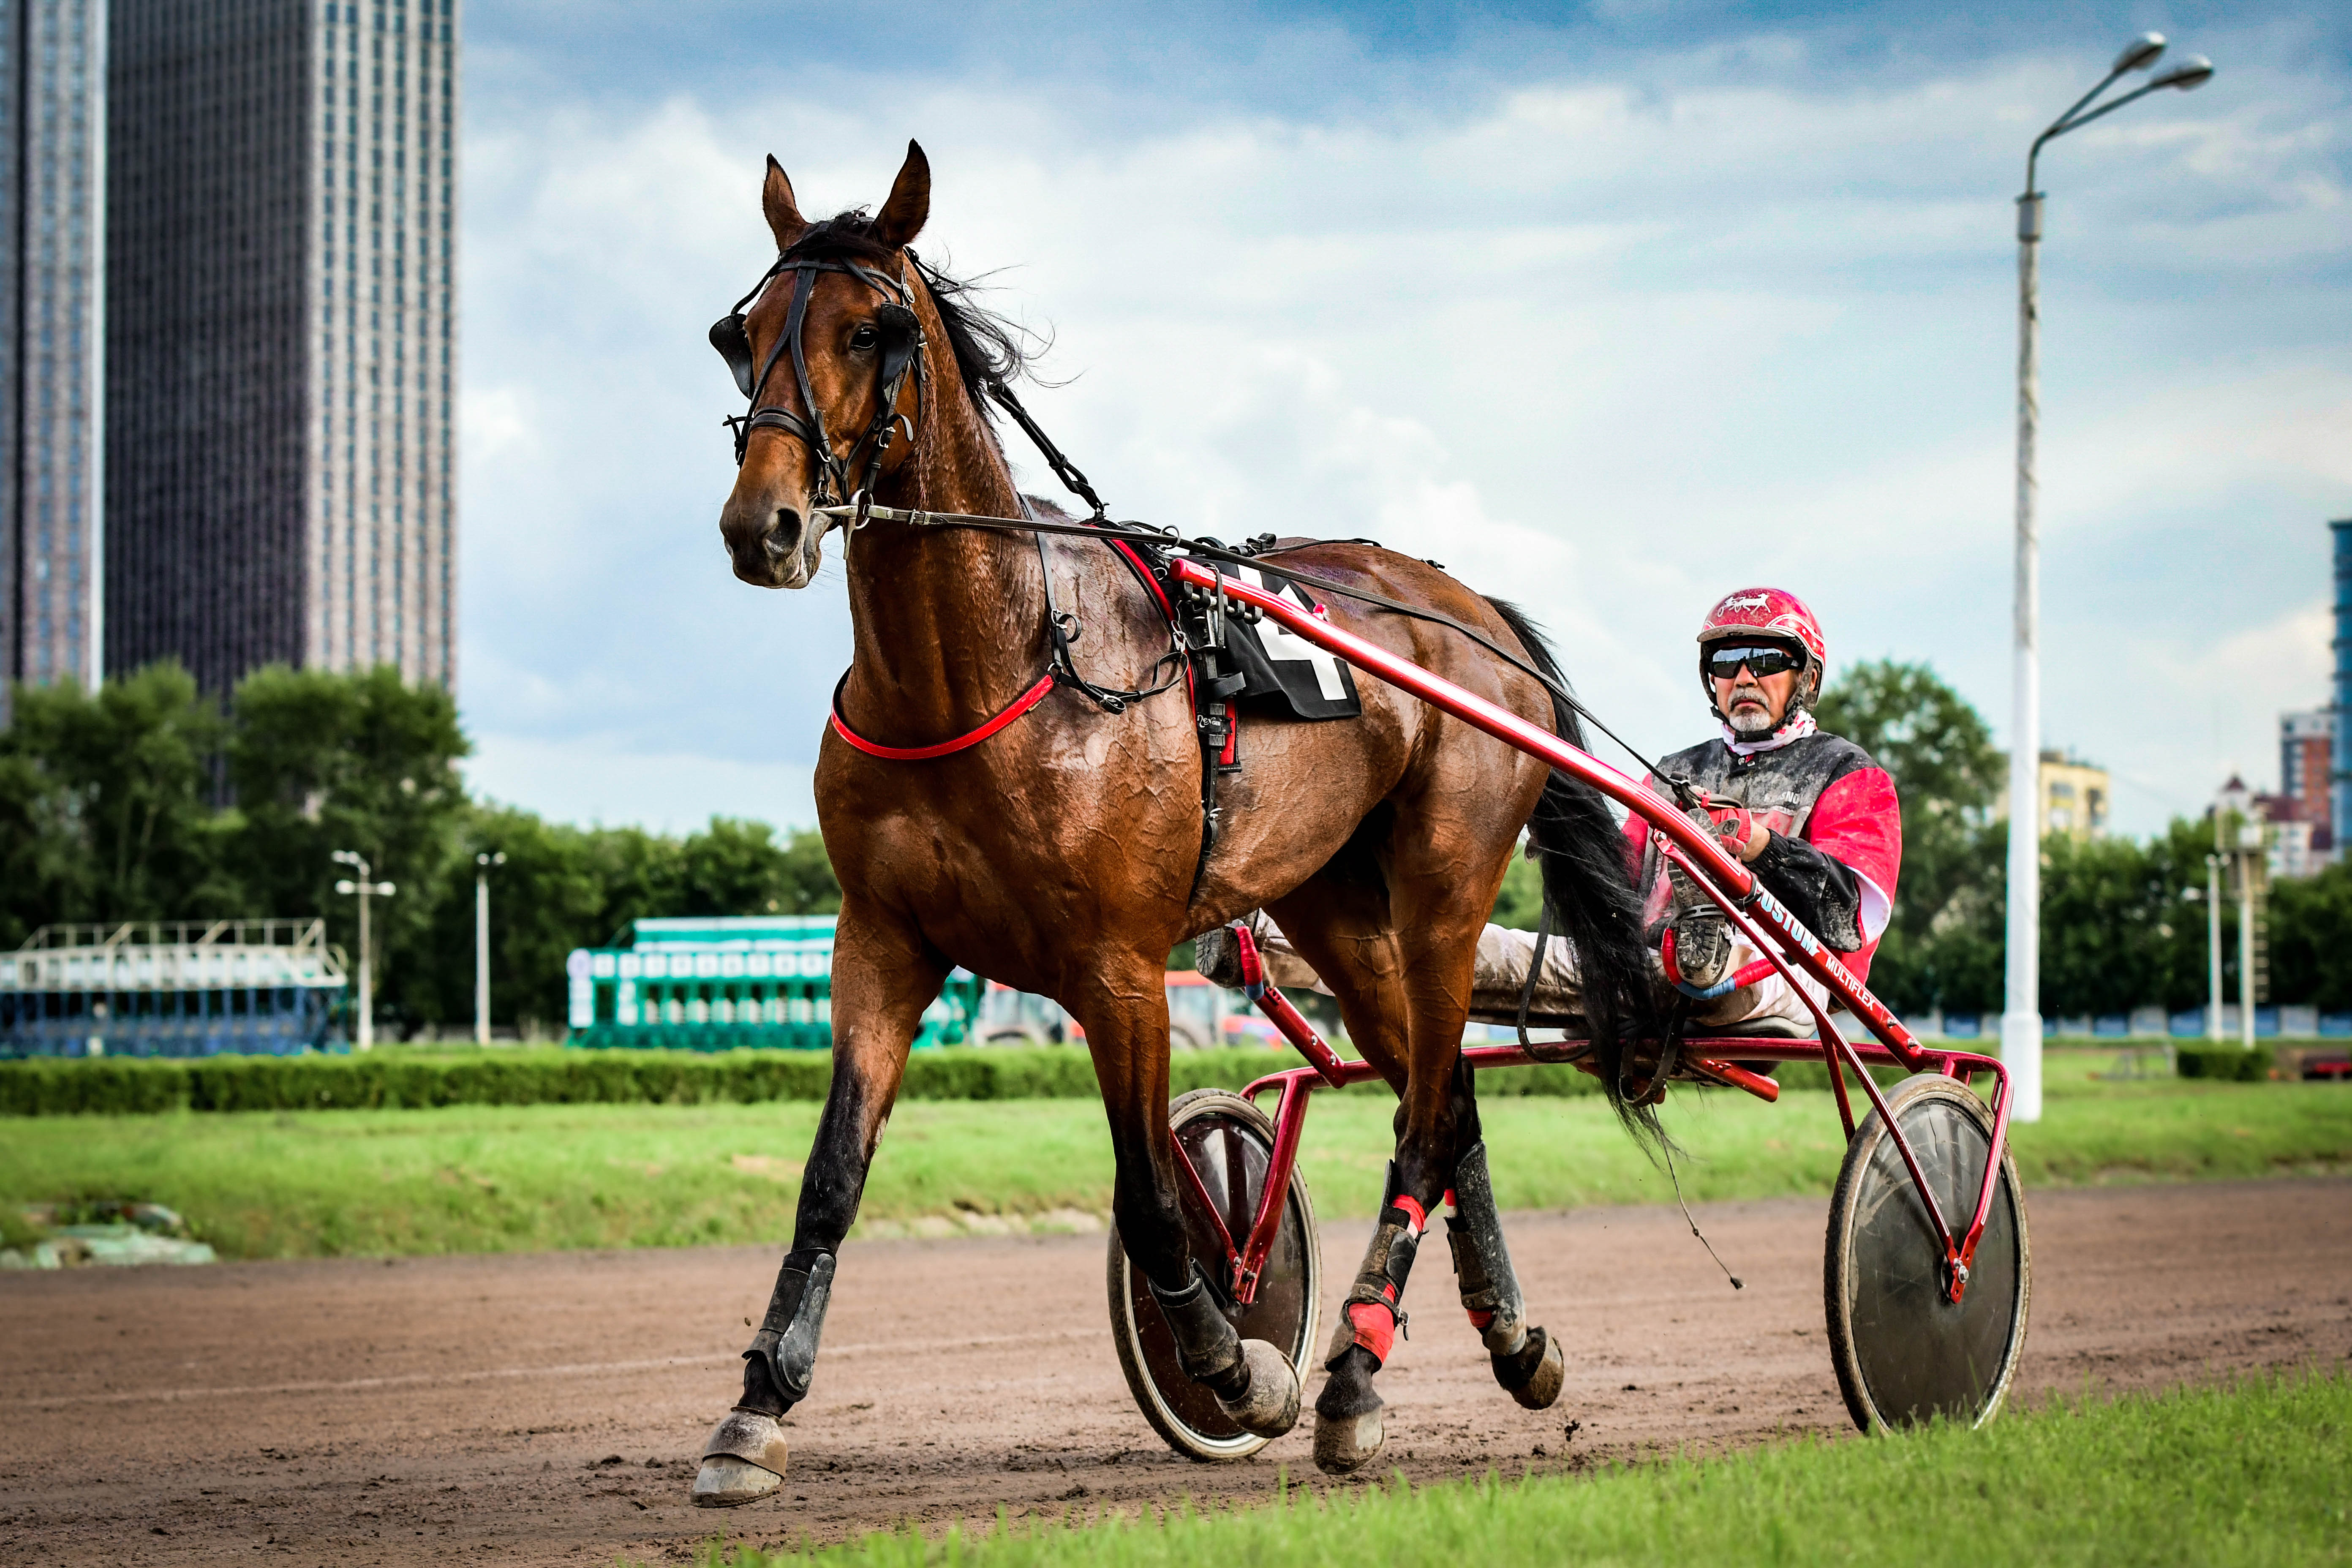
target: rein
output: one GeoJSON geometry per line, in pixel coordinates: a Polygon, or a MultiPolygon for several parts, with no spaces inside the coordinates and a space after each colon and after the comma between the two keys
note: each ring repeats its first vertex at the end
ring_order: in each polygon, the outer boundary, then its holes
{"type": "MultiPolygon", "coordinates": [[[[1045,586],[1046,631],[1053,648],[1045,671],[1011,704],[963,735],[927,747],[894,748],[856,734],[842,713],[838,683],[831,703],[830,728],[861,752],[890,760],[929,760],[969,749],[1018,721],[1059,685],[1068,685],[1111,715],[1192,679],[1193,658],[1208,649],[1192,647],[1150,557],[1172,551],[1218,565],[1251,565],[1299,585],[1448,628],[1538,682],[1551,696],[1661,778],[1658,766],[1612,731],[1559,681],[1471,626],[1444,614],[1328,578],[1276,565],[1265,557],[1331,541],[1279,544],[1267,533],[1236,550],[1209,539],[1182,540],[1173,531],[1111,521],[1097,492],[1000,379],[983,381],[983,392],[1018,424],[1067,490],[1089,505],[1089,518],[1062,523],[1030,513],[1019,519],[887,507],[874,503],[871,489],[900,426],[918,442],[928,408],[927,339],[913,306],[913,283],[849,261],[795,258],[788,249],[708,334],[751,405],[748,414],[728,417],[740,468],[753,429],[777,428],[803,442],[820,468],[809,514],[853,535],[875,519],[919,527],[966,528],[1030,533],[1036,542],[1045,586]],[[1156,659],[1150,684],[1131,690],[1099,686],[1078,673],[1070,649],[1083,630],[1077,617],[1057,607],[1046,537],[1083,537],[1108,544],[1121,556],[1153,595],[1170,627],[1171,647],[1156,659]],[[877,313],[877,408],[875,417],[845,456],[835,454],[808,374],[803,339],[807,308],[817,276],[839,272],[865,283],[887,300],[877,313]],[[762,362],[755,362],[743,312],[774,279],[790,272],[795,279],[785,328],[762,362]],[[759,399],[780,359],[788,353],[805,415],[759,399]],[[917,418],[910,422],[894,409],[909,368],[917,377],[917,418]],[[870,447],[861,483],[852,484],[848,467],[861,447],[870,447]]],[[[1211,594],[1202,606],[1213,638],[1223,614],[1223,595],[1211,594]]],[[[1666,779],[1686,807],[1697,803],[1683,780],[1666,779]]],[[[909,247],[905,251],[919,278],[929,273],[909,247]]]]}
{"type": "Polygon", "coordinates": [[[1083,537],[1163,551],[1172,549],[1213,563],[1251,566],[1304,587],[1439,626],[1461,635],[1531,678],[1664,783],[1681,788],[1681,781],[1666,777],[1653,760],[1618,735],[1560,683],[1474,627],[1439,612],[1266,560],[1268,556],[1339,542],[1314,539],[1276,545],[1269,534],[1242,548],[1228,547],[1210,539],[1182,540],[1177,533],[1139,524],[1105,521],[1058,522],[1033,517],[1022,520],[870,505],[814,508],[843,527],[853,515],[919,527],[965,528],[1083,537]]]}

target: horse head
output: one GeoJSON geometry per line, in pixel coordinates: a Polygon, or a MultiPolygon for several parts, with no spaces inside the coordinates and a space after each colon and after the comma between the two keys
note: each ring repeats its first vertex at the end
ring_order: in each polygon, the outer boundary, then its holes
{"type": "Polygon", "coordinates": [[[751,407],[738,425],[739,476],[722,510],[719,529],[736,576],[757,586],[798,589],[814,578],[830,520],[813,516],[811,507],[843,502],[903,470],[913,458],[924,409],[925,350],[919,272],[907,249],[928,218],[931,176],[925,154],[913,142],[884,205],[869,219],[860,210],[813,224],[799,212],[790,180],[773,156],[767,163],[761,205],[779,253],[777,264],[710,335],[751,407]]]}

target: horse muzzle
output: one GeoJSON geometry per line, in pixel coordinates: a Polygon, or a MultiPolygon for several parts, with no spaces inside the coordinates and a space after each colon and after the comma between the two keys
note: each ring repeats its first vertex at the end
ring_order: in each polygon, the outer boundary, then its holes
{"type": "Polygon", "coordinates": [[[766,504],[739,506],[731,500],[721,515],[721,535],[737,578],[753,585],[771,588],[794,589],[805,586],[814,575],[821,560],[822,531],[797,510],[766,504]]]}

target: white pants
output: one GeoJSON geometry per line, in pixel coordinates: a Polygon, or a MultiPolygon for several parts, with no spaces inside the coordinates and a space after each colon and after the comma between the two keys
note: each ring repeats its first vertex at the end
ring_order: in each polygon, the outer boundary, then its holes
{"type": "MultiPolygon", "coordinates": [[[[1474,968],[1472,1012],[1482,1015],[1515,1015],[1534,952],[1535,933],[1488,923],[1479,934],[1474,968]]],[[[1813,1018],[1803,996],[1777,971],[1757,984],[1694,1005],[1690,1022],[1700,1027],[1727,1028],[1764,1019],[1786,1019],[1812,1029],[1813,1018]]],[[[1530,1006],[1532,1016],[1554,1017],[1583,1011],[1573,951],[1566,940],[1556,935],[1550,940],[1530,1006]]],[[[1329,995],[1329,989],[1266,914],[1257,910],[1247,922],[1265,959],[1267,978],[1278,987],[1306,987],[1329,995]]],[[[1756,960],[1760,953],[1744,941],[1734,939],[1728,973],[1756,960]]],[[[1827,988],[1799,970],[1800,984],[1825,1012],[1830,1009],[1827,988]]],[[[1663,993],[1667,986],[1654,953],[1652,973],[1663,993]]]]}

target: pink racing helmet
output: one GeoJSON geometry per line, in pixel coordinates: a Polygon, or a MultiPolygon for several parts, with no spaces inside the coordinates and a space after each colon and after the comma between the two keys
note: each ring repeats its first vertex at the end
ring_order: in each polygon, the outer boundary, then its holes
{"type": "Polygon", "coordinates": [[[1817,618],[1802,600],[1787,591],[1770,587],[1754,587],[1737,590],[1719,600],[1706,615],[1697,634],[1702,686],[1712,710],[1715,696],[1706,670],[1706,653],[1712,645],[1749,638],[1777,642],[1794,642],[1805,651],[1806,660],[1789,705],[1791,712],[1811,708],[1818,698],[1827,660],[1827,643],[1817,618]]]}

